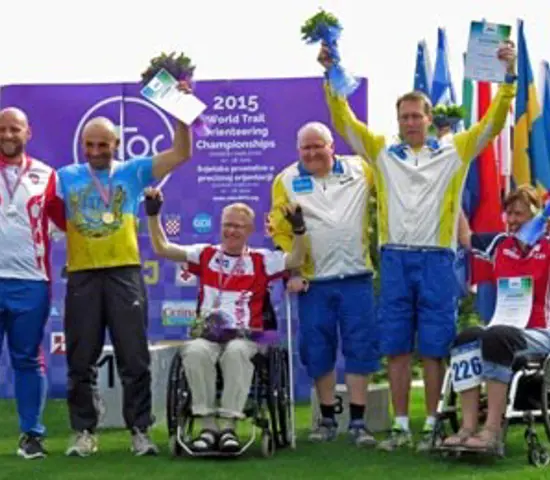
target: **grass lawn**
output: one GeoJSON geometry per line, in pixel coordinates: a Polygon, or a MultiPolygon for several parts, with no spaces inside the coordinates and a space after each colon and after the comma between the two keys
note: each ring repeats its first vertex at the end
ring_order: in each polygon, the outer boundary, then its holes
{"type": "MultiPolygon", "coordinates": [[[[368,479],[401,480],[424,479],[492,479],[525,480],[550,478],[550,468],[536,469],[528,464],[523,437],[524,427],[512,426],[508,439],[508,457],[500,460],[482,459],[475,461],[441,459],[409,451],[389,453],[371,450],[360,450],[348,444],[344,437],[329,445],[309,445],[306,440],[310,419],[309,406],[300,405],[297,412],[298,428],[298,447],[296,451],[280,451],[271,459],[261,459],[258,448],[252,448],[244,458],[230,460],[172,459],[168,454],[166,429],[160,424],[153,432],[154,440],[162,447],[162,455],[158,457],[134,458],[129,451],[129,437],[126,431],[113,430],[102,432],[100,438],[100,451],[96,456],[85,459],[64,457],[63,452],[67,445],[69,433],[65,402],[61,401],[48,401],[45,418],[49,431],[47,446],[51,454],[46,460],[26,461],[15,456],[18,435],[14,402],[0,401],[0,479],[27,480],[73,479],[78,480],[140,479],[145,478],[152,480],[229,479],[233,480],[250,479],[258,480],[269,479],[368,479]]],[[[422,396],[416,391],[412,414],[414,427],[418,430],[422,422],[422,396]]],[[[544,433],[541,425],[538,429],[542,438],[544,433]]]]}

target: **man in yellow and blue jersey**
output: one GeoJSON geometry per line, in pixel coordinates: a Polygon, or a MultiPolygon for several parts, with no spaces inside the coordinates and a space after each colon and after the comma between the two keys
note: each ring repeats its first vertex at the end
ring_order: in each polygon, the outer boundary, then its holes
{"type": "MultiPolygon", "coordinates": [[[[426,450],[434,423],[446,356],[456,333],[456,312],[457,290],[453,269],[457,240],[457,232],[463,186],[470,163],[503,128],[515,91],[515,47],[508,42],[499,48],[497,54],[507,67],[506,77],[484,118],[468,130],[457,134],[449,141],[441,142],[427,135],[432,120],[430,100],[420,92],[411,92],[399,98],[396,105],[401,142],[388,145],[383,136],[376,135],[354,115],[345,98],[336,95],[325,82],[325,93],[334,127],[353,149],[373,166],[377,191],[379,239],[381,250],[381,288],[379,306],[380,350],[388,359],[388,370],[395,420],[390,437],[379,444],[380,449],[391,450],[413,444],[408,415],[412,353],[416,348],[423,361],[427,416],[417,450],[426,450]]],[[[322,47],[318,60],[327,69],[331,62],[327,47],[322,47]]]]}
{"type": "Polygon", "coordinates": [[[334,407],[336,378],[335,371],[339,335],[345,363],[345,375],[350,397],[350,422],[348,428],[351,439],[358,446],[371,446],[376,443],[364,420],[366,398],[367,376],[379,369],[378,339],[375,322],[371,262],[369,248],[369,225],[368,202],[373,186],[372,168],[359,156],[335,156],[331,130],[323,123],[313,122],[303,126],[298,133],[297,146],[300,159],[283,170],[275,179],[272,188],[272,204],[269,227],[274,243],[288,253],[292,246],[292,231],[290,223],[285,219],[283,207],[290,202],[298,203],[302,208],[307,231],[307,247],[306,259],[300,271],[301,278],[295,277],[288,284],[298,283],[299,299],[299,347],[300,357],[315,385],[320,403],[321,417],[310,436],[311,441],[334,440],[337,430],[334,407]]]}
{"type": "MultiPolygon", "coordinates": [[[[68,366],[68,387],[67,398],[71,427],[76,433],[65,454],[72,456],[89,456],[97,451],[97,439],[95,432],[98,421],[96,406],[95,366],[102,351],[106,327],[112,340],[123,389],[123,415],[126,425],[132,436],[132,450],[137,455],[157,454],[158,450],[148,436],[148,430],[152,423],[150,359],[147,339],[147,300],[141,273],[141,265],[137,235],[137,216],[140,198],[144,188],[161,179],[191,157],[191,130],[178,120],[172,147],[152,157],[138,158],[122,162],[114,160],[119,141],[116,129],[110,120],[99,116],[89,121],[82,131],[82,147],[88,163],[67,165],[58,171],[62,196],[65,203],[67,223],[67,265],[68,279],[65,303],[65,322],[66,354],[68,366]]],[[[185,83],[179,87],[188,90],[185,83]]]]}

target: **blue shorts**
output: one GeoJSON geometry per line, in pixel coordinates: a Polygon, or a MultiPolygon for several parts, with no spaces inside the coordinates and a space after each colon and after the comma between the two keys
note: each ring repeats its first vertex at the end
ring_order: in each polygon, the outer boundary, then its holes
{"type": "Polygon", "coordinates": [[[345,372],[364,375],[377,371],[380,367],[379,363],[378,336],[374,311],[374,300],[371,274],[348,278],[311,282],[308,291],[299,295],[299,350],[301,360],[311,378],[316,379],[329,373],[335,368],[338,346],[338,339],[340,334],[342,351],[345,361],[345,372]]]}
{"type": "Polygon", "coordinates": [[[381,253],[381,283],[379,317],[381,333],[381,354],[391,356],[412,353],[416,344],[419,355],[427,357],[442,358],[447,356],[456,334],[457,290],[454,269],[454,254],[451,250],[441,249],[402,249],[383,246],[381,253]]]}

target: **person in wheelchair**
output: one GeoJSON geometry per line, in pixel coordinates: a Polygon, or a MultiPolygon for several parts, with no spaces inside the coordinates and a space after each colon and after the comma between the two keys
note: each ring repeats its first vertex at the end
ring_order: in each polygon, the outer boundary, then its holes
{"type": "MultiPolygon", "coordinates": [[[[459,240],[467,248],[481,252],[492,261],[495,280],[532,278],[532,308],[526,324],[520,322],[513,325],[493,319],[486,328],[474,327],[461,332],[454,341],[451,353],[451,365],[453,365],[453,356],[471,350],[471,359],[481,360],[477,369],[480,373],[477,384],[464,385],[465,389],[459,392],[462,409],[462,426],[456,434],[446,438],[443,443],[443,447],[455,447],[496,453],[501,446],[502,423],[507,401],[508,386],[512,377],[512,364],[517,354],[550,354],[550,335],[548,319],[550,312],[548,297],[550,270],[550,240],[546,235],[531,247],[520,242],[514,234],[540,210],[542,201],[532,186],[522,186],[507,195],[504,205],[509,233],[491,234],[472,234],[466,222],[459,226],[459,240]],[[488,409],[485,425],[478,431],[481,380],[486,382],[488,409]]],[[[462,389],[455,386],[457,392],[462,389]]]]}
{"type": "Polygon", "coordinates": [[[236,420],[244,418],[243,412],[249,393],[254,372],[253,358],[258,352],[258,347],[253,338],[263,330],[263,307],[270,281],[282,275],[288,270],[300,267],[305,257],[305,227],[301,207],[296,204],[283,206],[284,213],[292,225],[295,236],[292,252],[286,254],[281,251],[249,248],[248,239],[254,228],[255,213],[248,205],[241,203],[230,204],[223,209],[221,223],[221,245],[199,244],[184,246],[168,242],[160,222],[159,213],[163,200],[160,190],[148,189],[145,193],[145,206],[148,217],[149,233],[153,249],[157,255],[178,262],[187,262],[189,271],[197,276],[200,284],[197,320],[191,329],[191,339],[182,348],[183,362],[191,393],[193,415],[201,418],[201,430],[190,446],[195,452],[204,453],[218,450],[225,453],[240,452],[241,446],[235,431],[236,420]],[[216,395],[217,363],[224,380],[219,409],[216,409],[216,395]]]}

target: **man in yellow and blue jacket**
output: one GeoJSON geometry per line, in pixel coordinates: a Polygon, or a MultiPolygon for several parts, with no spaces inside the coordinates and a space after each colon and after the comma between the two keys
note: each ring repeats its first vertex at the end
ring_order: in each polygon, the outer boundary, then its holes
{"type": "Polygon", "coordinates": [[[336,378],[334,369],[336,360],[339,334],[345,363],[346,382],[350,393],[350,436],[356,445],[375,445],[375,440],[364,422],[367,375],[379,370],[378,336],[375,323],[371,260],[369,252],[369,233],[368,200],[373,187],[372,168],[359,156],[346,157],[334,155],[333,135],[326,125],[315,122],[304,125],[298,132],[298,151],[300,159],[283,170],[274,181],[272,189],[272,209],[270,213],[270,228],[274,244],[289,252],[293,241],[291,226],[284,217],[282,207],[292,201],[301,205],[307,229],[307,250],[306,259],[300,271],[299,318],[299,349],[301,360],[315,384],[320,402],[321,416],[319,423],[310,436],[311,441],[332,440],[336,435],[337,428],[334,412],[336,378]]]}
{"type": "MultiPolygon", "coordinates": [[[[507,42],[496,53],[507,66],[507,75],[484,118],[468,130],[457,134],[449,141],[441,142],[427,136],[432,119],[430,100],[419,92],[412,92],[399,98],[396,106],[401,142],[388,146],[383,136],[376,135],[354,115],[345,98],[336,95],[326,82],[325,92],[334,127],[353,149],[373,166],[377,191],[379,239],[381,249],[381,288],[379,305],[380,350],[388,359],[388,370],[395,420],[390,437],[379,444],[380,448],[390,451],[402,446],[412,446],[408,415],[412,351],[416,348],[423,361],[427,416],[418,450],[427,450],[434,423],[445,359],[456,333],[456,282],[453,269],[457,240],[457,232],[463,186],[470,163],[503,128],[515,91],[515,48],[507,42]]],[[[322,47],[318,60],[327,69],[331,63],[328,48],[322,47]]]]}

